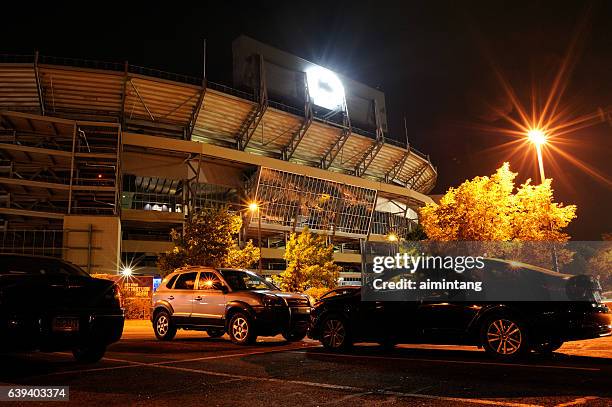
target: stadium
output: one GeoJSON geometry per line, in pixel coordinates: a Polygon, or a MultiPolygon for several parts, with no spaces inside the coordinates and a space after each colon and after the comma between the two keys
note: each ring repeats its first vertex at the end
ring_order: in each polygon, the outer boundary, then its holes
{"type": "Polygon", "coordinates": [[[233,82],[231,86],[197,78],[121,63],[98,62],[35,55],[27,56],[3,55],[0,64],[0,250],[60,256],[93,273],[113,273],[126,264],[135,264],[142,272],[155,274],[155,256],[171,248],[169,232],[202,208],[227,204],[244,215],[240,242],[251,239],[262,247],[263,272],[269,274],[285,269],[283,254],[288,233],[306,228],[327,236],[335,247],[335,261],[342,266],[345,284],[359,281],[360,242],[406,236],[418,221],[416,209],[432,200],[428,194],[435,185],[437,172],[427,155],[389,135],[384,93],[337,74],[330,70],[242,36],[233,42],[233,82]],[[258,202],[261,208],[255,213],[246,210],[249,202],[258,202]]]}

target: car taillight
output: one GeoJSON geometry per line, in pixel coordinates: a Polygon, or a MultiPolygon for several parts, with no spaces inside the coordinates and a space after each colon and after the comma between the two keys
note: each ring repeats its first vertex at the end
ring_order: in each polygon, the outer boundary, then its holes
{"type": "Polygon", "coordinates": [[[121,308],[123,308],[123,300],[119,286],[115,284],[113,287],[114,293],[114,298],[116,302],[119,306],[121,308]]]}

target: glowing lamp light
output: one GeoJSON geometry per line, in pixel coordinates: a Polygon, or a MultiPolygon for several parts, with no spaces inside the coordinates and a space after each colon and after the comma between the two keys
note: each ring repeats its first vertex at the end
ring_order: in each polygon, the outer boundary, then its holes
{"type": "Polygon", "coordinates": [[[259,204],[256,202],[253,202],[249,203],[248,207],[251,212],[256,212],[259,208],[259,204]]]}
{"type": "Polygon", "coordinates": [[[317,66],[314,66],[306,70],[306,76],[309,95],[313,103],[318,106],[331,110],[343,109],[344,101],[345,93],[343,85],[341,81],[335,73],[325,68],[317,66]]]}
{"type": "Polygon", "coordinates": [[[132,267],[128,266],[124,266],[120,271],[120,274],[125,277],[128,277],[132,275],[133,274],[133,270],[132,267]]]}
{"type": "Polygon", "coordinates": [[[394,242],[398,241],[398,237],[395,233],[391,233],[387,236],[387,240],[393,242],[394,242]]]}
{"type": "Polygon", "coordinates": [[[537,146],[540,146],[546,143],[547,140],[546,135],[541,129],[532,129],[528,131],[527,136],[530,142],[531,142],[537,146]]]}

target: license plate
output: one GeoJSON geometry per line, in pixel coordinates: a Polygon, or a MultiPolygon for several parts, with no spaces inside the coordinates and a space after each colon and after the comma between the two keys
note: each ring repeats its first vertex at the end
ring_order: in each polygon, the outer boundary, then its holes
{"type": "Polygon", "coordinates": [[[61,317],[56,317],[53,321],[53,326],[52,324],[53,331],[60,332],[78,332],[79,328],[79,318],[61,317]]]}
{"type": "Polygon", "coordinates": [[[299,314],[309,314],[310,312],[310,308],[294,308],[293,311],[294,313],[299,314]]]}

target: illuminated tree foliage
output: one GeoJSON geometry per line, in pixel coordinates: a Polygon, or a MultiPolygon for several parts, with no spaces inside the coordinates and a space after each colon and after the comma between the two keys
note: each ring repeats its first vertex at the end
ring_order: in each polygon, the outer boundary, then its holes
{"type": "Polygon", "coordinates": [[[450,188],[442,198],[439,204],[431,203],[422,208],[420,221],[429,239],[440,241],[550,241],[565,242],[570,236],[561,231],[576,217],[576,206],[553,203],[553,192],[550,178],[540,185],[532,185],[530,179],[515,189],[514,180],[518,174],[510,171],[509,163],[504,163],[492,176],[477,177],[462,184],[456,188],[450,188]]]}
{"type": "Polygon", "coordinates": [[[336,287],[341,267],[333,263],[333,245],[327,243],[324,236],[314,234],[305,228],[300,234],[292,233],[287,244],[285,258],[287,262],[287,269],[279,275],[276,281],[284,291],[297,291],[301,292],[310,289],[332,288],[336,287]]]}
{"type": "Polygon", "coordinates": [[[170,234],[174,245],[172,250],[159,256],[157,264],[162,275],[168,274],[177,268],[189,265],[199,265],[217,267],[225,267],[246,268],[250,267],[259,260],[259,249],[255,248],[250,240],[243,249],[239,248],[234,237],[238,234],[242,226],[242,220],[240,216],[229,211],[228,207],[215,208],[203,209],[184,225],[183,233],[173,229],[170,234]]]}
{"type": "Polygon", "coordinates": [[[587,271],[592,274],[598,277],[605,291],[612,287],[612,233],[606,233],[601,236],[603,241],[594,255],[589,260],[587,266],[587,271]]]}

